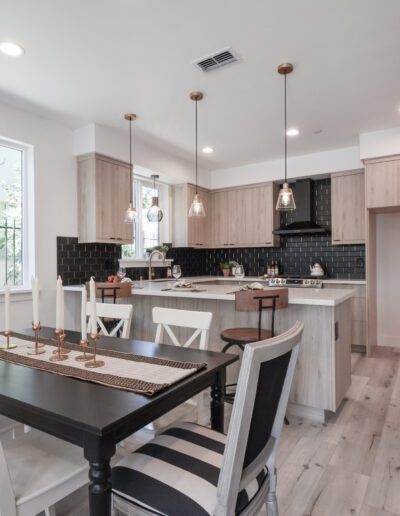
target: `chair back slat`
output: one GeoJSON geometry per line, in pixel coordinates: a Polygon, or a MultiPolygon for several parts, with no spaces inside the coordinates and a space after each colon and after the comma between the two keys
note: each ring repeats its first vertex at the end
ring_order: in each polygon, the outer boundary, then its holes
{"type": "Polygon", "coordinates": [[[272,308],[272,298],[268,298],[268,296],[276,296],[276,309],[286,308],[288,305],[288,288],[270,288],[272,289],[258,290],[253,290],[237,291],[235,294],[235,310],[239,312],[255,312],[259,311],[259,298],[265,297],[262,301],[262,306],[264,309],[268,308],[272,308]]]}
{"type": "Polygon", "coordinates": [[[153,322],[157,324],[155,343],[162,343],[164,332],[166,332],[175,346],[190,347],[198,337],[200,337],[199,348],[206,349],[208,344],[209,330],[213,315],[209,312],[192,311],[159,307],[153,307],[153,322]],[[181,342],[176,336],[171,326],[174,326],[183,328],[194,329],[194,331],[191,335],[185,342],[181,342]]]}
{"type": "MultiPolygon", "coordinates": [[[[97,324],[100,328],[100,333],[107,336],[116,336],[119,330],[122,328],[122,338],[129,338],[133,310],[133,306],[129,304],[96,303],[97,324]],[[103,318],[119,320],[117,324],[109,331],[103,323],[103,318]]],[[[89,320],[88,331],[92,331],[93,325],[93,321],[89,320]]],[[[87,302],[86,313],[90,315],[90,302],[87,302]]]]}
{"type": "Polygon", "coordinates": [[[279,441],[298,354],[298,348],[304,325],[297,321],[290,330],[274,338],[246,345],[242,360],[237,387],[218,486],[215,516],[225,516],[234,514],[239,490],[257,476],[265,465],[274,468],[279,441]]]}

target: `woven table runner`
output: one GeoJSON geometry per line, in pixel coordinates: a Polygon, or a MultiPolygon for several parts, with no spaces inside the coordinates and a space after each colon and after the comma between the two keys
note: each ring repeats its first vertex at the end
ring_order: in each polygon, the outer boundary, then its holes
{"type": "MultiPolygon", "coordinates": [[[[105,366],[94,369],[85,368],[85,362],[76,361],[75,357],[82,354],[82,348],[76,344],[65,342],[64,347],[71,350],[66,361],[54,362],[48,361],[56,347],[56,342],[50,339],[39,339],[44,345],[45,353],[37,355],[27,355],[28,349],[34,347],[33,337],[16,334],[10,336],[10,343],[16,344],[17,348],[9,349],[0,349],[0,359],[4,361],[96,383],[111,387],[151,396],[160,391],[206,367],[206,363],[183,362],[132,354],[111,350],[107,350],[97,347],[97,357],[105,362],[105,366]]],[[[6,341],[5,335],[0,335],[0,344],[4,345],[6,341]]],[[[89,345],[86,353],[91,353],[92,349],[89,345]]]]}

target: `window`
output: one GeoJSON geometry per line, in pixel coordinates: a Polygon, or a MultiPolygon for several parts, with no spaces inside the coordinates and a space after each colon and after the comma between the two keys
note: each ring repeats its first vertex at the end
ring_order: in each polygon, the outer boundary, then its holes
{"type": "Polygon", "coordinates": [[[163,200],[168,197],[164,194],[165,190],[161,184],[158,189],[154,190],[153,183],[144,179],[134,179],[134,200],[138,215],[135,225],[134,232],[134,241],[132,245],[122,245],[122,257],[127,258],[133,257],[136,258],[143,258],[145,253],[146,249],[160,245],[161,241],[161,232],[160,223],[154,222],[150,222],[147,218],[147,212],[151,205],[151,198],[158,195],[160,204],[163,207],[164,217],[161,224],[165,223],[165,213],[163,205],[163,200]]]}
{"type": "Polygon", "coordinates": [[[26,153],[26,148],[8,141],[0,139],[0,289],[7,283],[11,285],[19,286],[23,285],[26,274],[24,263],[24,218],[24,180],[26,153]]]}

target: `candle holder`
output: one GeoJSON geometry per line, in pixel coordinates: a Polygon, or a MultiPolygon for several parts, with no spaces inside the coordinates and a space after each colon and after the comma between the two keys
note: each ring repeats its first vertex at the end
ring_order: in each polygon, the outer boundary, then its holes
{"type": "Polygon", "coordinates": [[[27,353],[30,355],[37,355],[45,353],[44,344],[40,343],[39,340],[39,333],[41,329],[41,327],[40,323],[36,324],[32,322],[32,330],[34,331],[35,335],[35,343],[33,348],[29,349],[27,353]]]}
{"type": "Polygon", "coordinates": [[[60,329],[56,329],[55,332],[56,335],[58,340],[58,345],[57,350],[54,351],[52,355],[49,359],[51,361],[63,361],[67,359],[68,359],[68,355],[64,352],[64,347],[63,347],[65,340],[65,335],[64,330],[60,329]]]}
{"type": "Polygon", "coordinates": [[[11,336],[13,332],[11,331],[4,331],[3,333],[6,338],[6,344],[0,344],[0,349],[2,349],[7,350],[16,348],[18,346],[14,343],[11,343],[10,345],[9,339],[10,341],[10,336],[11,336]]]}
{"type": "Polygon", "coordinates": [[[83,349],[83,354],[75,357],[75,360],[80,362],[84,362],[95,359],[93,354],[88,354],[87,352],[88,344],[88,340],[86,339],[81,339],[80,341],[80,345],[83,349]]]}
{"type": "Polygon", "coordinates": [[[85,363],[85,367],[90,368],[96,368],[101,367],[105,365],[105,362],[100,360],[96,360],[96,353],[97,341],[100,337],[98,333],[95,333],[90,336],[93,341],[93,359],[85,363]]]}

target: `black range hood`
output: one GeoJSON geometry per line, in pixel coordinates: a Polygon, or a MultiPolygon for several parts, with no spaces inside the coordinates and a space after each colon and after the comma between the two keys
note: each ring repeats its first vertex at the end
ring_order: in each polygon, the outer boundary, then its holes
{"type": "Polygon", "coordinates": [[[287,225],[273,231],[273,234],[282,236],[289,235],[314,234],[329,234],[329,229],[322,227],[315,223],[314,218],[314,182],[310,179],[303,179],[296,181],[294,194],[296,206],[296,210],[292,211],[294,221],[287,225]]]}

